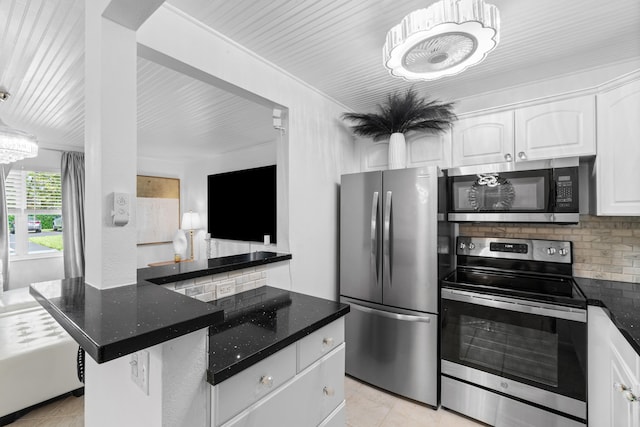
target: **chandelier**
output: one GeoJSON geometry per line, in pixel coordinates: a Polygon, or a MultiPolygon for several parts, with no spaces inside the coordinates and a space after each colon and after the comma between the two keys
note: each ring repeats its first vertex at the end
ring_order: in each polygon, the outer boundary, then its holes
{"type": "MultiPolygon", "coordinates": [[[[38,151],[37,138],[29,133],[9,127],[0,118],[0,164],[6,164],[27,158],[37,157],[38,151]]],[[[8,92],[0,90],[0,101],[6,101],[10,95],[8,92]]]]}
{"type": "Polygon", "coordinates": [[[383,50],[383,61],[385,66],[393,76],[401,77],[407,80],[432,80],[457,74],[469,67],[479,63],[498,45],[500,19],[498,10],[494,5],[488,4],[481,0],[441,0],[426,8],[417,10],[404,17],[402,21],[388,32],[383,50]]]}

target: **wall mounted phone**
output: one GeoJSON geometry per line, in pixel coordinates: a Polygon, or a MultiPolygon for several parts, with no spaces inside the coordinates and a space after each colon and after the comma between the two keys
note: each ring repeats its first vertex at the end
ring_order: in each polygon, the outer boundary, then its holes
{"type": "Polygon", "coordinates": [[[113,193],[113,208],[112,212],[113,220],[113,225],[118,226],[125,226],[129,222],[130,212],[130,195],[126,193],[113,193]]]}

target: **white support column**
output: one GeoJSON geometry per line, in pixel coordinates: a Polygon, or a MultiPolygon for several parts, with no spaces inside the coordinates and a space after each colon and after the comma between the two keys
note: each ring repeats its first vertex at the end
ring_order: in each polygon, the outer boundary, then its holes
{"type": "Polygon", "coordinates": [[[86,231],[85,278],[87,283],[101,289],[134,283],[136,279],[136,245],[135,210],[137,139],[136,120],[136,33],[101,16],[108,4],[108,0],[85,1],[85,134],[86,196],[85,211],[86,231]],[[126,226],[113,226],[111,214],[113,207],[113,192],[130,194],[130,220],[126,226]]]}

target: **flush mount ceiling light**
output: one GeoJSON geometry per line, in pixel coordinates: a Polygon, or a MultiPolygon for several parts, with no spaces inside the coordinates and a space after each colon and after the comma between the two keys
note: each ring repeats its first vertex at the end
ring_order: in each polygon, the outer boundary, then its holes
{"type": "MultiPolygon", "coordinates": [[[[38,146],[36,137],[26,132],[8,127],[0,118],[0,164],[6,164],[27,158],[37,157],[38,152],[38,146]]],[[[0,90],[0,101],[6,101],[10,95],[8,92],[0,90]]]]}
{"type": "Polygon", "coordinates": [[[401,77],[407,80],[432,80],[457,74],[469,67],[480,63],[490,51],[496,47],[499,41],[499,12],[496,7],[481,0],[441,0],[426,8],[417,10],[409,14],[397,25],[388,32],[383,50],[383,60],[385,66],[393,76],[401,77]]]}

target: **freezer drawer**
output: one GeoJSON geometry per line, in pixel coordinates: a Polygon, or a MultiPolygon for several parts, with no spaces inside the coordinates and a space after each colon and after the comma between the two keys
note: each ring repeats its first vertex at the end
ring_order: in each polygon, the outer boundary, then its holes
{"type": "Polygon", "coordinates": [[[351,311],[346,316],[345,334],[346,348],[346,371],[349,375],[386,390],[436,407],[438,403],[438,324],[437,315],[401,310],[387,311],[386,307],[372,304],[366,304],[344,297],[340,301],[351,304],[351,311]]]}

